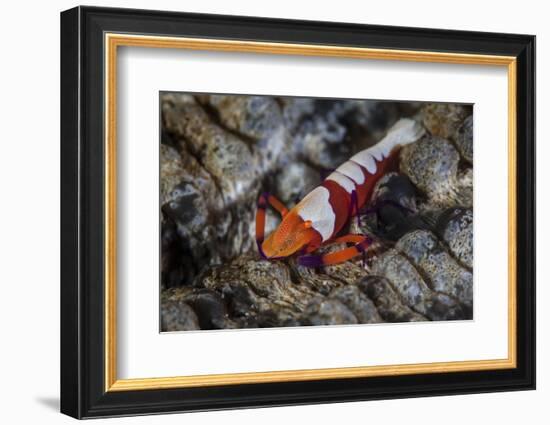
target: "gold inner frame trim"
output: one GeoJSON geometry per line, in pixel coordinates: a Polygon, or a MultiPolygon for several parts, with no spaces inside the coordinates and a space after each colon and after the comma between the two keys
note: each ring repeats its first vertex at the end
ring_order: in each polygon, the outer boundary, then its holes
{"type": "Polygon", "coordinates": [[[505,56],[350,47],[209,39],[168,37],[106,33],[104,42],[105,50],[105,189],[105,338],[105,391],[127,391],[262,383],[367,377],[491,370],[515,368],[517,364],[516,341],[517,322],[516,277],[517,243],[516,214],[516,134],[516,57],[505,56]],[[116,290],[116,207],[116,151],[117,49],[122,46],[133,47],[162,48],[271,54],[334,57],[379,60],[395,60],[407,62],[426,62],[459,64],[505,66],[508,73],[508,258],[508,357],[503,359],[353,367],[241,373],[126,379],[118,379],[116,368],[117,357],[116,290]]]}

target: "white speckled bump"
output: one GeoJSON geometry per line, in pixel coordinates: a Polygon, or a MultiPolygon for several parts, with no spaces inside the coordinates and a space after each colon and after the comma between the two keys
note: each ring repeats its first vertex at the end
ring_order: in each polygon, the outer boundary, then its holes
{"type": "Polygon", "coordinates": [[[398,121],[388,132],[382,140],[374,146],[360,152],[353,156],[350,160],[364,166],[370,174],[375,174],[377,169],[376,161],[380,162],[385,158],[387,158],[394,147],[407,145],[416,141],[424,135],[425,129],[417,122],[411,119],[403,118],[398,121]]]}
{"type": "Polygon", "coordinates": [[[303,198],[296,207],[299,215],[304,221],[311,221],[313,227],[321,236],[323,241],[328,240],[332,235],[334,231],[335,219],[336,217],[333,209],[329,201],[330,193],[325,187],[319,186],[303,198]]]}

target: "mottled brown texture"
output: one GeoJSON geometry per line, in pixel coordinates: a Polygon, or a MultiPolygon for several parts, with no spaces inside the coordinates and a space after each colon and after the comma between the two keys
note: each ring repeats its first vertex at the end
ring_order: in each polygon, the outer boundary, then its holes
{"type": "Polygon", "coordinates": [[[412,182],[418,188],[427,196],[431,205],[436,207],[457,206],[471,206],[473,201],[472,179],[470,173],[462,172],[459,168],[460,155],[452,143],[448,140],[435,136],[426,135],[417,142],[403,148],[400,157],[400,169],[412,182]]]}
{"type": "Polygon", "coordinates": [[[183,153],[192,155],[212,177],[219,188],[225,204],[229,204],[237,201],[243,192],[248,192],[255,183],[258,176],[257,158],[253,154],[250,148],[245,142],[216,124],[209,116],[202,106],[195,101],[187,100],[183,102],[178,102],[170,95],[164,95],[162,105],[162,110],[165,128],[174,137],[183,153]]]}
{"type": "Polygon", "coordinates": [[[464,121],[457,129],[455,133],[453,138],[458,149],[463,159],[464,159],[471,164],[473,163],[473,116],[471,115],[464,120],[464,121]]]}
{"type": "Polygon", "coordinates": [[[348,307],[356,317],[358,323],[380,323],[384,321],[373,302],[354,284],[341,287],[333,290],[329,297],[329,298],[338,300],[348,307]]]}
{"type": "Polygon", "coordinates": [[[401,296],[396,292],[389,281],[383,277],[375,275],[367,275],[357,285],[375,304],[378,312],[383,319],[388,322],[399,322],[422,321],[428,320],[426,317],[414,311],[403,303],[401,296]]]}
{"type": "MultiPolygon", "coordinates": [[[[415,311],[433,320],[450,320],[467,318],[469,314],[464,306],[450,294],[438,287],[431,289],[413,263],[406,257],[395,249],[390,249],[383,254],[375,263],[372,270],[375,275],[380,275],[386,277],[390,282],[405,304],[415,311]]],[[[455,290],[459,285],[449,287],[442,288],[455,290]]],[[[410,234],[405,236],[409,240],[413,238],[410,234]]],[[[429,262],[422,265],[430,266],[429,262]]],[[[454,268],[451,273],[457,273],[454,268]]],[[[417,234],[414,231],[412,235],[417,234]]],[[[423,272],[427,271],[422,269],[423,272]]]]}
{"type": "Polygon", "coordinates": [[[200,330],[199,321],[195,312],[189,305],[181,301],[167,300],[161,303],[161,331],[166,332],[196,330],[200,330]]]}
{"type": "Polygon", "coordinates": [[[179,154],[177,150],[164,144],[161,144],[160,149],[160,201],[162,205],[172,200],[171,195],[174,189],[184,178],[186,174],[179,154]]]}
{"type": "Polygon", "coordinates": [[[288,142],[289,136],[283,121],[282,111],[276,100],[272,97],[260,96],[211,95],[204,96],[201,100],[221,126],[247,143],[258,162],[258,170],[263,173],[271,170],[276,163],[279,156],[288,142]]]}
{"type": "Polygon", "coordinates": [[[422,108],[421,114],[424,126],[431,134],[447,139],[452,138],[467,116],[471,114],[471,106],[457,104],[436,103],[432,104],[428,104],[422,108]]]}
{"type": "Polygon", "coordinates": [[[450,295],[454,297],[467,306],[472,307],[473,299],[473,278],[472,273],[459,265],[447,252],[434,234],[427,231],[419,230],[410,233],[401,238],[396,244],[396,248],[404,254],[416,267],[422,271],[430,287],[435,291],[441,292],[450,295]]]}
{"type": "Polygon", "coordinates": [[[447,245],[451,254],[462,264],[471,269],[473,268],[473,213],[472,209],[456,208],[445,212],[439,220],[437,227],[438,232],[441,238],[447,245]]]}

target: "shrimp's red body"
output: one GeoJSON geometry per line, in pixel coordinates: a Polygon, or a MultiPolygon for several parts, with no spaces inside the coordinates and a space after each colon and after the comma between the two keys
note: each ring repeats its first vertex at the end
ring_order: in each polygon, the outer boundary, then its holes
{"type": "Polygon", "coordinates": [[[401,119],[389,130],[387,134],[378,144],[360,152],[341,165],[317,187],[303,198],[290,212],[283,204],[271,195],[265,193],[260,196],[256,219],[256,237],[260,254],[266,259],[277,259],[290,256],[298,252],[312,253],[322,245],[346,242],[354,243],[354,245],[333,253],[322,255],[302,255],[298,260],[301,265],[312,267],[341,263],[361,254],[368,248],[372,241],[368,235],[354,235],[350,234],[338,237],[339,233],[349,220],[353,216],[369,201],[376,182],[392,167],[400,147],[418,140],[424,133],[424,129],[412,119],[401,119]],[[282,221],[274,232],[264,240],[265,210],[268,204],[277,210],[282,216],[282,221]]]}

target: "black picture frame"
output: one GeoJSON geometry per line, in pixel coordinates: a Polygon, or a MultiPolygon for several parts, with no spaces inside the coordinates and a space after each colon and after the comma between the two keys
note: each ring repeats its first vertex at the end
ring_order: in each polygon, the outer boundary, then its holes
{"type": "Polygon", "coordinates": [[[489,33],[290,20],[89,7],[76,7],[61,14],[61,413],[80,418],[288,405],[535,389],[535,37],[528,35],[489,33]],[[104,150],[104,32],[133,33],[175,36],[356,47],[515,56],[517,60],[517,368],[511,369],[308,381],[112,392],[105,392],[104,291],[104,150]]]}

